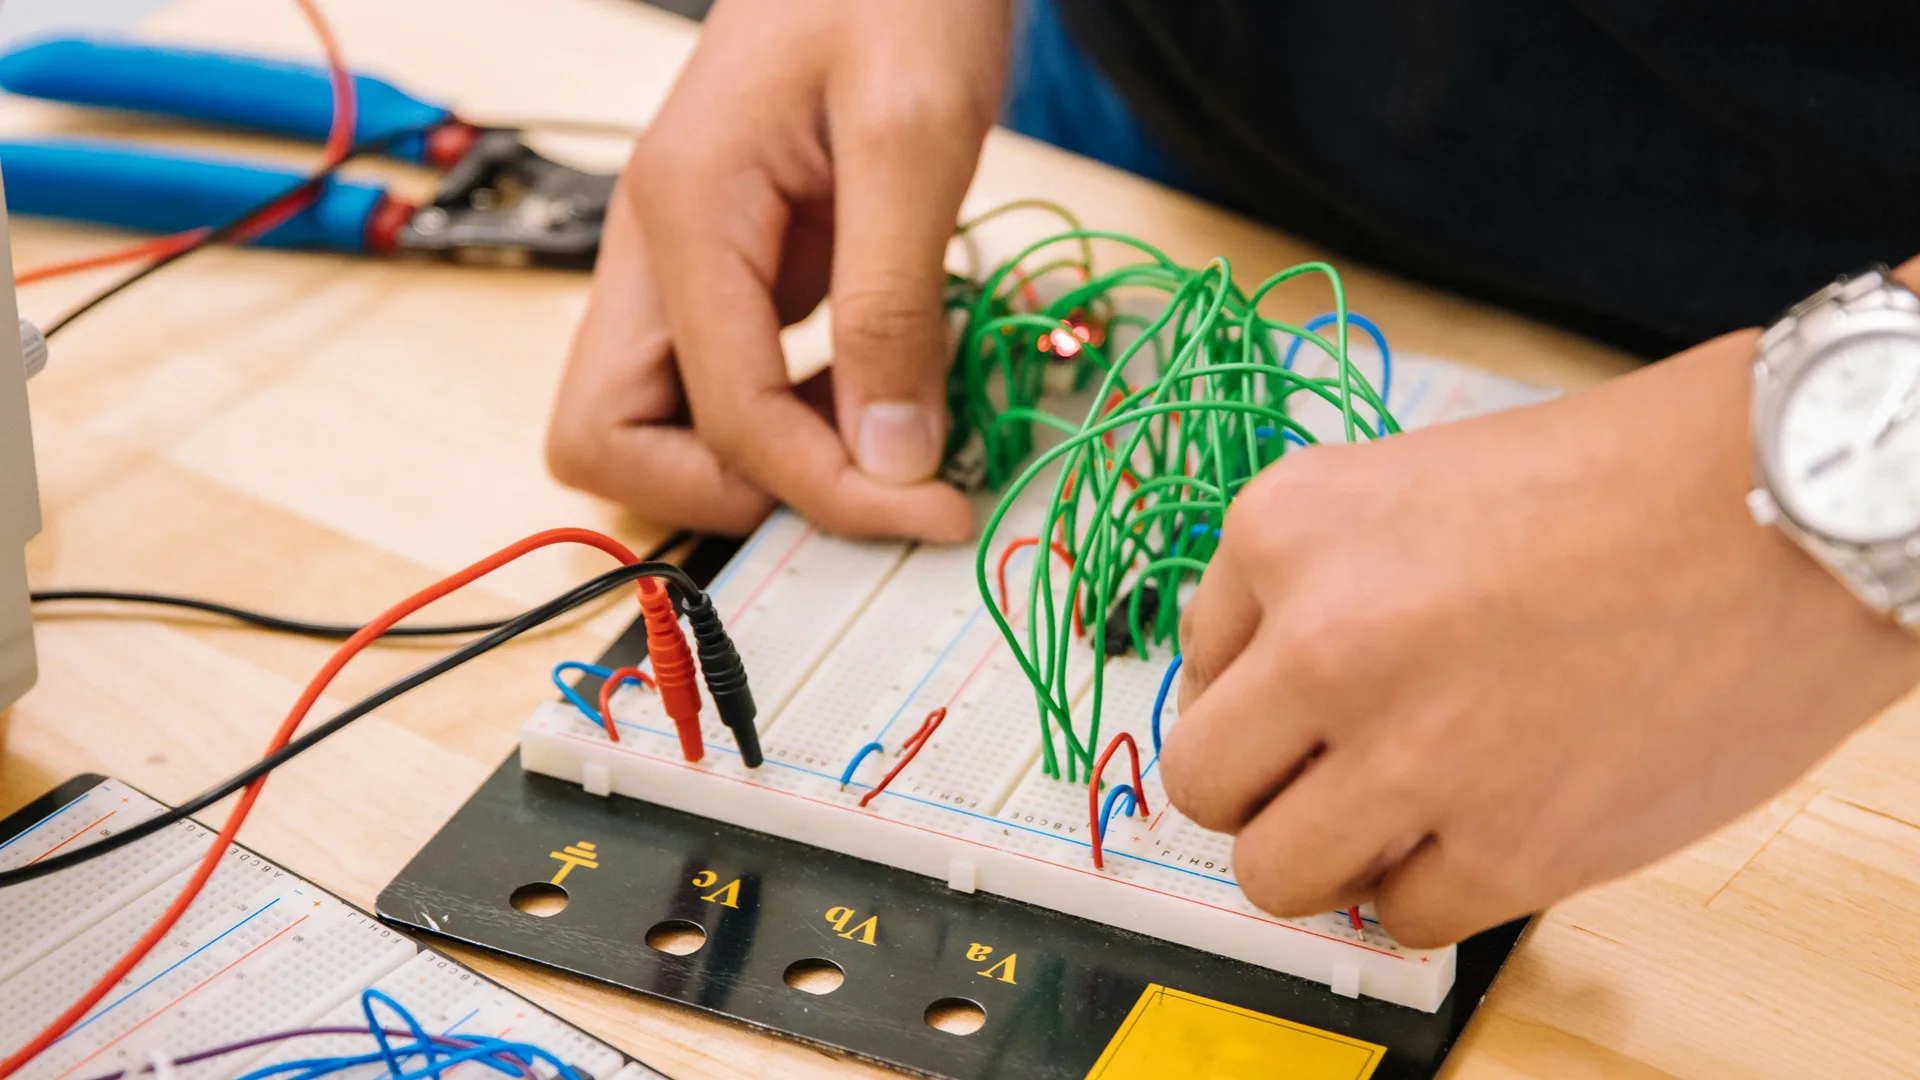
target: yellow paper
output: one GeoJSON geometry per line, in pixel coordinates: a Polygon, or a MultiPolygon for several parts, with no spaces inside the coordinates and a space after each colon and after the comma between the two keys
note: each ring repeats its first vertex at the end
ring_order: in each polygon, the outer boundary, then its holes
{"type": "Polygon", "coordinates": [[[1205,1077],[1209,1080],[1369,1080],[1385,1054],[1385,1047],[1156,985],[1148,985],[1088,1076],[1088,1080],[1164,1080],[1171,1077],[1205,1077]]]}

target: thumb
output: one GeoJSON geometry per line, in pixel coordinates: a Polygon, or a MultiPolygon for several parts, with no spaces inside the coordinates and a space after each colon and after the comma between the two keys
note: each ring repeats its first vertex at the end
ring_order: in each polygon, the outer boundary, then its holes
{"type": "Polygon", "coordinates": [[[950,360],[943,307],[945,253],[979,146],[953,139],[953,127],[918,119],[895,118],[836,132],[835,253],[831,288],[836,416],[851,458],[861,471],[880,481],[904,485],[929,480],[938,470],[949,424],[944,382],[950,360]]]}

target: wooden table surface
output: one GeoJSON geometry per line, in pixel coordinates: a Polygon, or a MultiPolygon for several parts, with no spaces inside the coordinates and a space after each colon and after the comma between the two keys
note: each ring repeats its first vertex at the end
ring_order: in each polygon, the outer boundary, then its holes
{"type": "MultiPolygon", "coordinates": [[[[316,618],[358,620],[433,578],[526,533],[563,523],[609,529],[637,547],[663,530],[552,482],[541,465],[544,416],[587,285],[585,275],[401,265],[309,254],[214,251],[163,272],[64,333],[30,392],[47,529],[27,550],[36,586],[117,586],[189,592],[316,618]]],[[[1920,1074],[1920,712],[1910,698],[1762,811],[1679,856],[1553,909],[1519,949],[1454,1058],[1450,1077],[1854,1077],[1920,1074]]],[[[49,616],[39,623],[40,685],[0,721],[0,812],[79,771],[103,771],[178,800],[253,758],[327,646],[203,622],[49,616]]],[[[364,906],[513,747],[522,718],[551,692],[544,673],[556,660],[593,656],[630,615],[608,607],[453,674],[381,711],[276,775],[242,839],[364,906]]],[[[327,0],[351,62],[482,118],[551,116],[642,123],[657,107],[696,37],[693,25],[625,0],[409,0],[327,0]]],[[[1006,133],[994,134],[970,200],[975,209],[1026,195],[1061,199],[1093,225],[1133,232],[1194,263],[1220,253],[1253,279],[1314,253],[1304,245],[1139,180],[1006,133]]],[[[477,966],[678,1078],[892,1076],[653,1001],[463,952],[477,966]]],[[[1354,268],[1350,296],[1407,351],[1462,359],[1533,381],[1574,389],[1629,367],[1625,358],[1568,335],[1354,268]]],[[[313,46],[292,5],[253,0],[181,0],[147,27],[156,38],[312,54],[313,46]]],[[[570,551],[537,556],[447,603],[456,617],[517,610],[605,567],[601,556],[570,551]]],[[[71,130],[177,142],[210,138],[155,124],[20,102],[0,102],[0,132],[71,130]]],[[[120,236],[16,219],[12,239],[17,266],[99,249],[120,236]]],[[[421,649],[395,646],[356,661],[322,710],[420,663],[421,649]]],[[[42,323],[103,282],[100,275],[28,288],[21,309],[42,323]]],[[[575,142],[569,150],[610,166],[622,148],[575,142]]],[[[255,154],[287,150],[225,138],[255,154]]],[[[1302,294],[1296,315],[1324,303],[1302,294]]]]}

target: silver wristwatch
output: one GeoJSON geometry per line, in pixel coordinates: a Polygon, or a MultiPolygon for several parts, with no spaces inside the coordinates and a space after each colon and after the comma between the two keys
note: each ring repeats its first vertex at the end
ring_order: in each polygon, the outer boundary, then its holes
{"type": "Polygon", "coordinates": [[[1920,297],[1891,280],[1884,265],[1839,279],[1795,306],[1763,333],[1753,365],[1752,430],[1758,483],[1747,499],[1757,522],[1777,527],[1821,562],[1870,607],[1920,632],[1920,297]]]}

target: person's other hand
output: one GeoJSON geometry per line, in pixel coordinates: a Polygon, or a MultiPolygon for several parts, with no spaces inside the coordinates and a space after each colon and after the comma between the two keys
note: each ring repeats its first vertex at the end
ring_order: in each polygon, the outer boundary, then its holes
{"type": "Polygon", "coordinates": [[[1920,678],[1920,646],[1888,619],[1876,616],[1791,542],[1747,516],[1749,364],[1757,334],[1733,334],[1591,391],[1550,403],[1359,446],[1321,447],[1284,460],[1250,483],[1230,509],[1219,548],[1185,615],[1180,718],[1164,739],[1163,774],[1171,802],[1202,826],[1235,833],[1235,873],[1251,901],[1276,915],[1299,916],[1373,900],[1385,929],[1408,946],[1440,946],[1641,866],[1702,836],[1778,791],[1920,678]]]}
{"type": "Polygon", "coordinates": [[[745,532],[781,500],[833,532],[956,540],[971,534],[972,510],[960,492],[934,479],[947,431],[943,258],[960,205],[1000,99],[1010,30],[1007,0],[726,0],[713,9],[694,55],[652,127],[639,141],[610,207],[590,300],[558,394],[548,445],[549,466],[561,481],[607,496],[654,520],[722,532],[745,532]],[[835,359],[830,383],[791,388],[777,333],[831,295],[835,359]]]}

